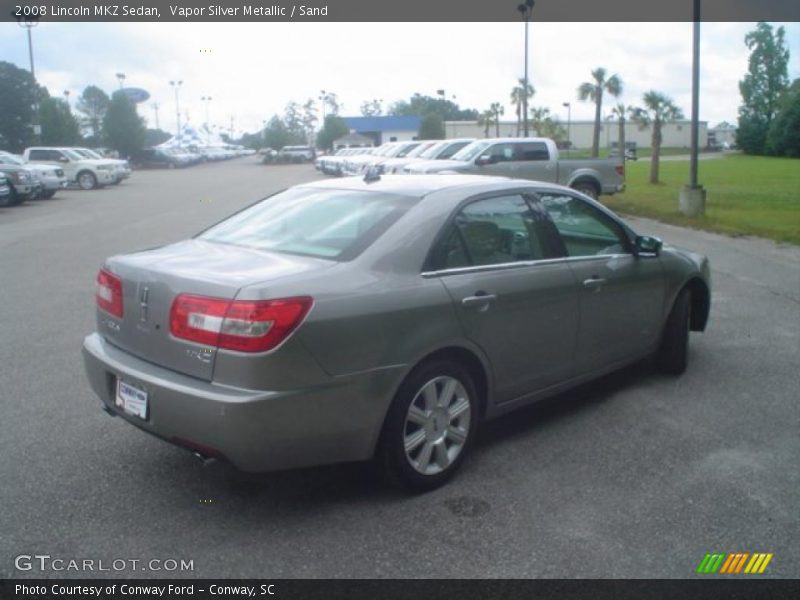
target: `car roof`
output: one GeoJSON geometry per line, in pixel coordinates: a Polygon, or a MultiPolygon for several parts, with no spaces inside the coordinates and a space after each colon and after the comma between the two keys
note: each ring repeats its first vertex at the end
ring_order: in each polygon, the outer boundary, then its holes
{"type": "Polygon", "coordinates": [[[302,188],[312,188],[378,192],[419,198],[441,190],[459,187],[476,194],[487,191],[507,189],[531,185],[531,181],[481,175],[457,174],[423,174],[419,175],[383,175],[379,179],[368,182],[362,177],[350,177],[338,179],[326,179],[295,186],[302,188]]]}
{"type": "Polygon", "coordinates": [[[502,137],[498,138],[482,138],[473,140],[476,142],[505,143],[539,142],[548,142],[551,140],[549,138],[537,137],[502,137]]]}

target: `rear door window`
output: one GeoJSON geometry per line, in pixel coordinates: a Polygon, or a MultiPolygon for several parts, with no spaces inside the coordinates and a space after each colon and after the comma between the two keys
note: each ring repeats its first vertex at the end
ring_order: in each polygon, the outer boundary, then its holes
{"type": "Polygon", "coordinates": [[[464,267],[495,265],[543,259],[553,257],[547,239],[549,226],[544,215],[531,207],[521,195],[513,194],[478,200],[462,208],[456,215],[432,250],[429,264],[434,271],[464,267]]]}

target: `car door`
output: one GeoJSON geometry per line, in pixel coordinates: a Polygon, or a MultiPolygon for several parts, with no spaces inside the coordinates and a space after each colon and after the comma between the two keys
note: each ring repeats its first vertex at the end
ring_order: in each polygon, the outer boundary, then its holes
{"type": "Polygon", "coordinates": [[[653,349],[659,338],[664,297],[663,267],[658,257],[638,257],[633,254],[631,242],[624,228],[616,219],[588,201],[563,191],[538,192],[538,198],[560,234],[579,288],[580,308],[580,327],[575,357],[576,375],[584,374],[610,367],[653,349]]]}
{"type": "Polygon", "coordinates": [[[482,348],[489,360],[493,373],[495,402],[505,402],[550,386],[570,376],[578,325],[578,303],[574,276],[566,260],[559,252],[557,235],[543,212],[532,206],[521,194],[507,194],[475,199],[459,209],[441,235],[431,254],[433,275],[439,277],[451,296],[465,336],[482,348]]]}
{"type": "Polygon", "coordinates": [[[475,167],[473,170],[476,174],[498,176],[514,177],[517,166],[514,160],[515,144],[506,142],[494,144],[485,149],[475,160],[475,167]]]}
{"type": "Polygon", "coordinates": [[[557,175],[557,161],[552,158],[547,144],[543,141],[528,141],[515,143],[514,166],[514,176],[525,179],[556,183],[557,175]]]}

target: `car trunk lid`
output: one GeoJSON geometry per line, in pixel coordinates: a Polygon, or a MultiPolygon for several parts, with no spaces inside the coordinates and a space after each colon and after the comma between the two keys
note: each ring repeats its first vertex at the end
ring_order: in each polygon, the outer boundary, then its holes
{"type": "Polygon", "coordinates": [[[105,269],[122,279],[123,315],[120,319],[98,308],[98,330],[113,344],[134,355],[164,367],[205,380],[211,380],[217,348],[174,337],[170,332],[170,311],[174,300],[180,293],[233,300],[242,287],[261,282],[273,281],[313,270],[328,268],[336,263],[316,258],[295,256],[194,239],[133,254],[113,257],[108,260],[105,269]]]}

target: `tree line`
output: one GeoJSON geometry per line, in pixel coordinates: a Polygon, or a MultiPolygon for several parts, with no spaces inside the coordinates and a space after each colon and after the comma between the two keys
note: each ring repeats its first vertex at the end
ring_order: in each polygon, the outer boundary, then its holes
{"type": "Polygon", "coordinates": [[[107,146],[128,157],[145,146],[163,142],[171,136],[163,131],[146,129],[144,120],[137,114],[135,105],[122,91],[115,91],[110,95],[95,85],[88,85],[75,102],[75,112],[65,97],[52,96],[46,87],[40,86],[29,72],[8,62],[0,61],[0,113],[3,117],[0,121],[0,148],[19,153],[26,147],[35,145],[56,146],[107,146]]]}

